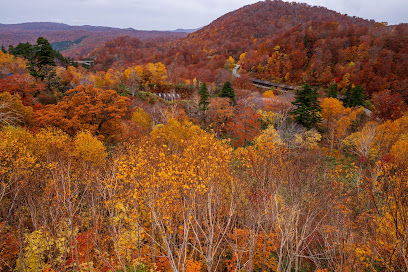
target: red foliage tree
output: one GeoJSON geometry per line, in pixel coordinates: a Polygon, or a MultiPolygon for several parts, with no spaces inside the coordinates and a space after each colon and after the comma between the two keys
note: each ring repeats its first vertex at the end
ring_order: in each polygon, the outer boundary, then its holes
{"type": "Polygon", "coordinates": [[[232,142],[234,147],[243,146],[251,142],[254,138],[260,134],[261,128],[261,116],[257,113],[250,107],[243,107],[242,109],[236,110],[236,113],[232,119],[227,125],[227,133],[231,136],[232,142]]]}
{"type": "Polygon", "coordinates": [[[4,92],[5,91],[11,94],[18,94],[22,100],[23,104],[26,106],[32,106],[37,104],[34,98],[41,92],[45,89],[45,85],[41,83],[37,83],[35,79],[31,76],[27,74],[17,74],[4,78],[0,80],[0,90],[4,92]]]}
{"type": "Polygon", "coordinates": [[[384,120],[394,120],[399,119],[408,108],[402,97],[400,93],[393,93],[389,90],[385,90],[374,94],[373,97],[373,102],[376,109],[375,114],[379,117],[384,120]]]}

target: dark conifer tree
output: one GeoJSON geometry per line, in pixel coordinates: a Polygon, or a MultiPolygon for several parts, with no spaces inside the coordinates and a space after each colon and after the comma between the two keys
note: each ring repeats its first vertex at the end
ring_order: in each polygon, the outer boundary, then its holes
{"type": "Polygon", "coordinates": [[[327,91],[327,97],[337,98],[338,96],[338,87],[337,83],[330,85],[327,91]]]}
{"type": "Polygon", "coordinates": [[[37,45],[34,46],[36,63],[36,66],[40,69],[44,66],[48,65],[52,66],[56,65],[54,60],[55,56],[54,50],[53,49],[51,45],[47,40],[40,36],[37,40],[37,45]]]}
{"type": "Polygon", "coordinates": [[[231,102],[231,105],[236,105],[235,93],[233,88],[232,87],[230,82],[228,81],[226,81],[223,86],[220,95],[219,93],[219,97],[226,97],[230,98],[231,102]]]}
{"type": "Polygon", "coordinates": [[[14,47],[11,45],[9,45],[8,53],[15,55],[13,56],[21,56],[25,58],[30,62],[32,62],[34,58],[34,52],[33,45],[29,44],[31,43],[25,42],[27,43],[20,43],[15,47],[14,47]]]}
{"type": "Polygon", "coordinates": [[[52,66],[56,66],[54,59],[55,57],[55,53],[50,43],[44,37],[39,37],[37,40],[37,44],[32,47],[33,57],[29,60],[30,74],[43,80],[45,76],[47,68],[46,67],[52,66]]]}
{"type": "Polygon", "coordinates": [[[320,113],[321,109],[318,99],[318,91],[315,89],[313,89],[307,84],[297,91],[295,101],[291,103],[296,107],[291,113],[294,117],[297,122],[302,125],[308,129],[310,129],[314,126],[320,123],[322,118],[320,113]]]}
{"type": "Polygon", "coordinates": [[[354,87],[352,93],[352,104],[350,105],[351,107],[358,106],[363,106],[365,101],[365,99],[364,90],[362,86],[358,85],[354,87]]]}
{"type": "Polygon", "coordinates": [[[356,86],[353,88],[351,84],[350,84],[346,92],[345,97],[342,101],[343,101],[344,105],[348,107],[363,106],[365,101],[364,88],[363,90],[362,86],[356,86]]]}
{"type": "Polygon", "coordinates": [[[342,100],[343,104],[347,107],[351,107],[349,105],[351,104],[352,90],[352,85],[350,84],[347,88],[345,95],[345,96],[342,100]]]}
{"type": "Polygon", "coordinates": [[[201,85],[199,92],[200,97],[200,101],[199,104],[200,110],[205,111],[208,109],[209,101],[208,102],[209,96],[209,94],[208,89],[205,82],[201,85]]]}

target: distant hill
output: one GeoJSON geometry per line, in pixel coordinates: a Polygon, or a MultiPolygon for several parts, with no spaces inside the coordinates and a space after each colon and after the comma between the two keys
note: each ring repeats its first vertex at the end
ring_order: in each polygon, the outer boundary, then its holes
{"type": "Polygon", "coordinates": [[[191,33],[196,31],[202,28],[198,28],[196,29],[178,29],[171,31],[174,32],[178,32],[191,33]]]}
{"type": "Polygon", "coordinates": [[[0,24],[0,45],[7,47],[9,44],[14,46],[21,42],[35,43],[37,38],[41,36],[47,39],[53,46],[57,50],[62,51],[64,55],[74,57],[84,57],[97,47],[102,47],[106,42],[121,36],[125,36],[134,37],[144,41],[147,40],[155,40],[159,39],[172,40],[187,36],[187,32],[179,31],[175,32],[169,31],[147,31],[137,30],[130,28],[125,29],[97,26],[71,26],[66,24],[45,22],[39,22],[35,23],[9,24],[0,24]]]}

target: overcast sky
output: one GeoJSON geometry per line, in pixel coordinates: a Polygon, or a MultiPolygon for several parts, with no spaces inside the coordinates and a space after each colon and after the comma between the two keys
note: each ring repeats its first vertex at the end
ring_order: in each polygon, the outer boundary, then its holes
{"type": "MultiPolygon", "coordinates": [[[[0,15],[0,23],[8,24],[26,22],[59,22],[74,25],[93,25],[126,28],[130,27],[142,30],[171,30],[179,28],[190,28],[194,29],[208,24],[215,19],[228,12],[258,1],[254,0],[0,0],[1,4],[0,15]]],[[[323,6],[336,11],[350,15],[378,21],[385,21],[391,24],[408,23],[408,0],[304,0],[307,4],[323,6]]]]}

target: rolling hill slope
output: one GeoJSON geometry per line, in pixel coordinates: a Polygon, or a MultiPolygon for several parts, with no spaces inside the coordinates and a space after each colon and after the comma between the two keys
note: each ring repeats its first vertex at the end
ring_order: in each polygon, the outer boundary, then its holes
{"type": "Polygon", "coordinates": [[[64,55],[72,57],[84,57],[97,47],[102,47],[106,42],[121,36],[135,37],[141,40],[145,40],[166,39],[171,40],[187,36],[187,32],[155,31],[143,31],[130,28],[124,29],[96,26],[74,26],[58,23],[51,23],[45,22],[43,23],[2,24],[0,24],[0,46],[16,45],[21,42],[22,43],[28,42],[32,44],[36,42],[37,38],[41,36],[47,39],[53,45],[55,49],[62,51],[64,55]]]}

